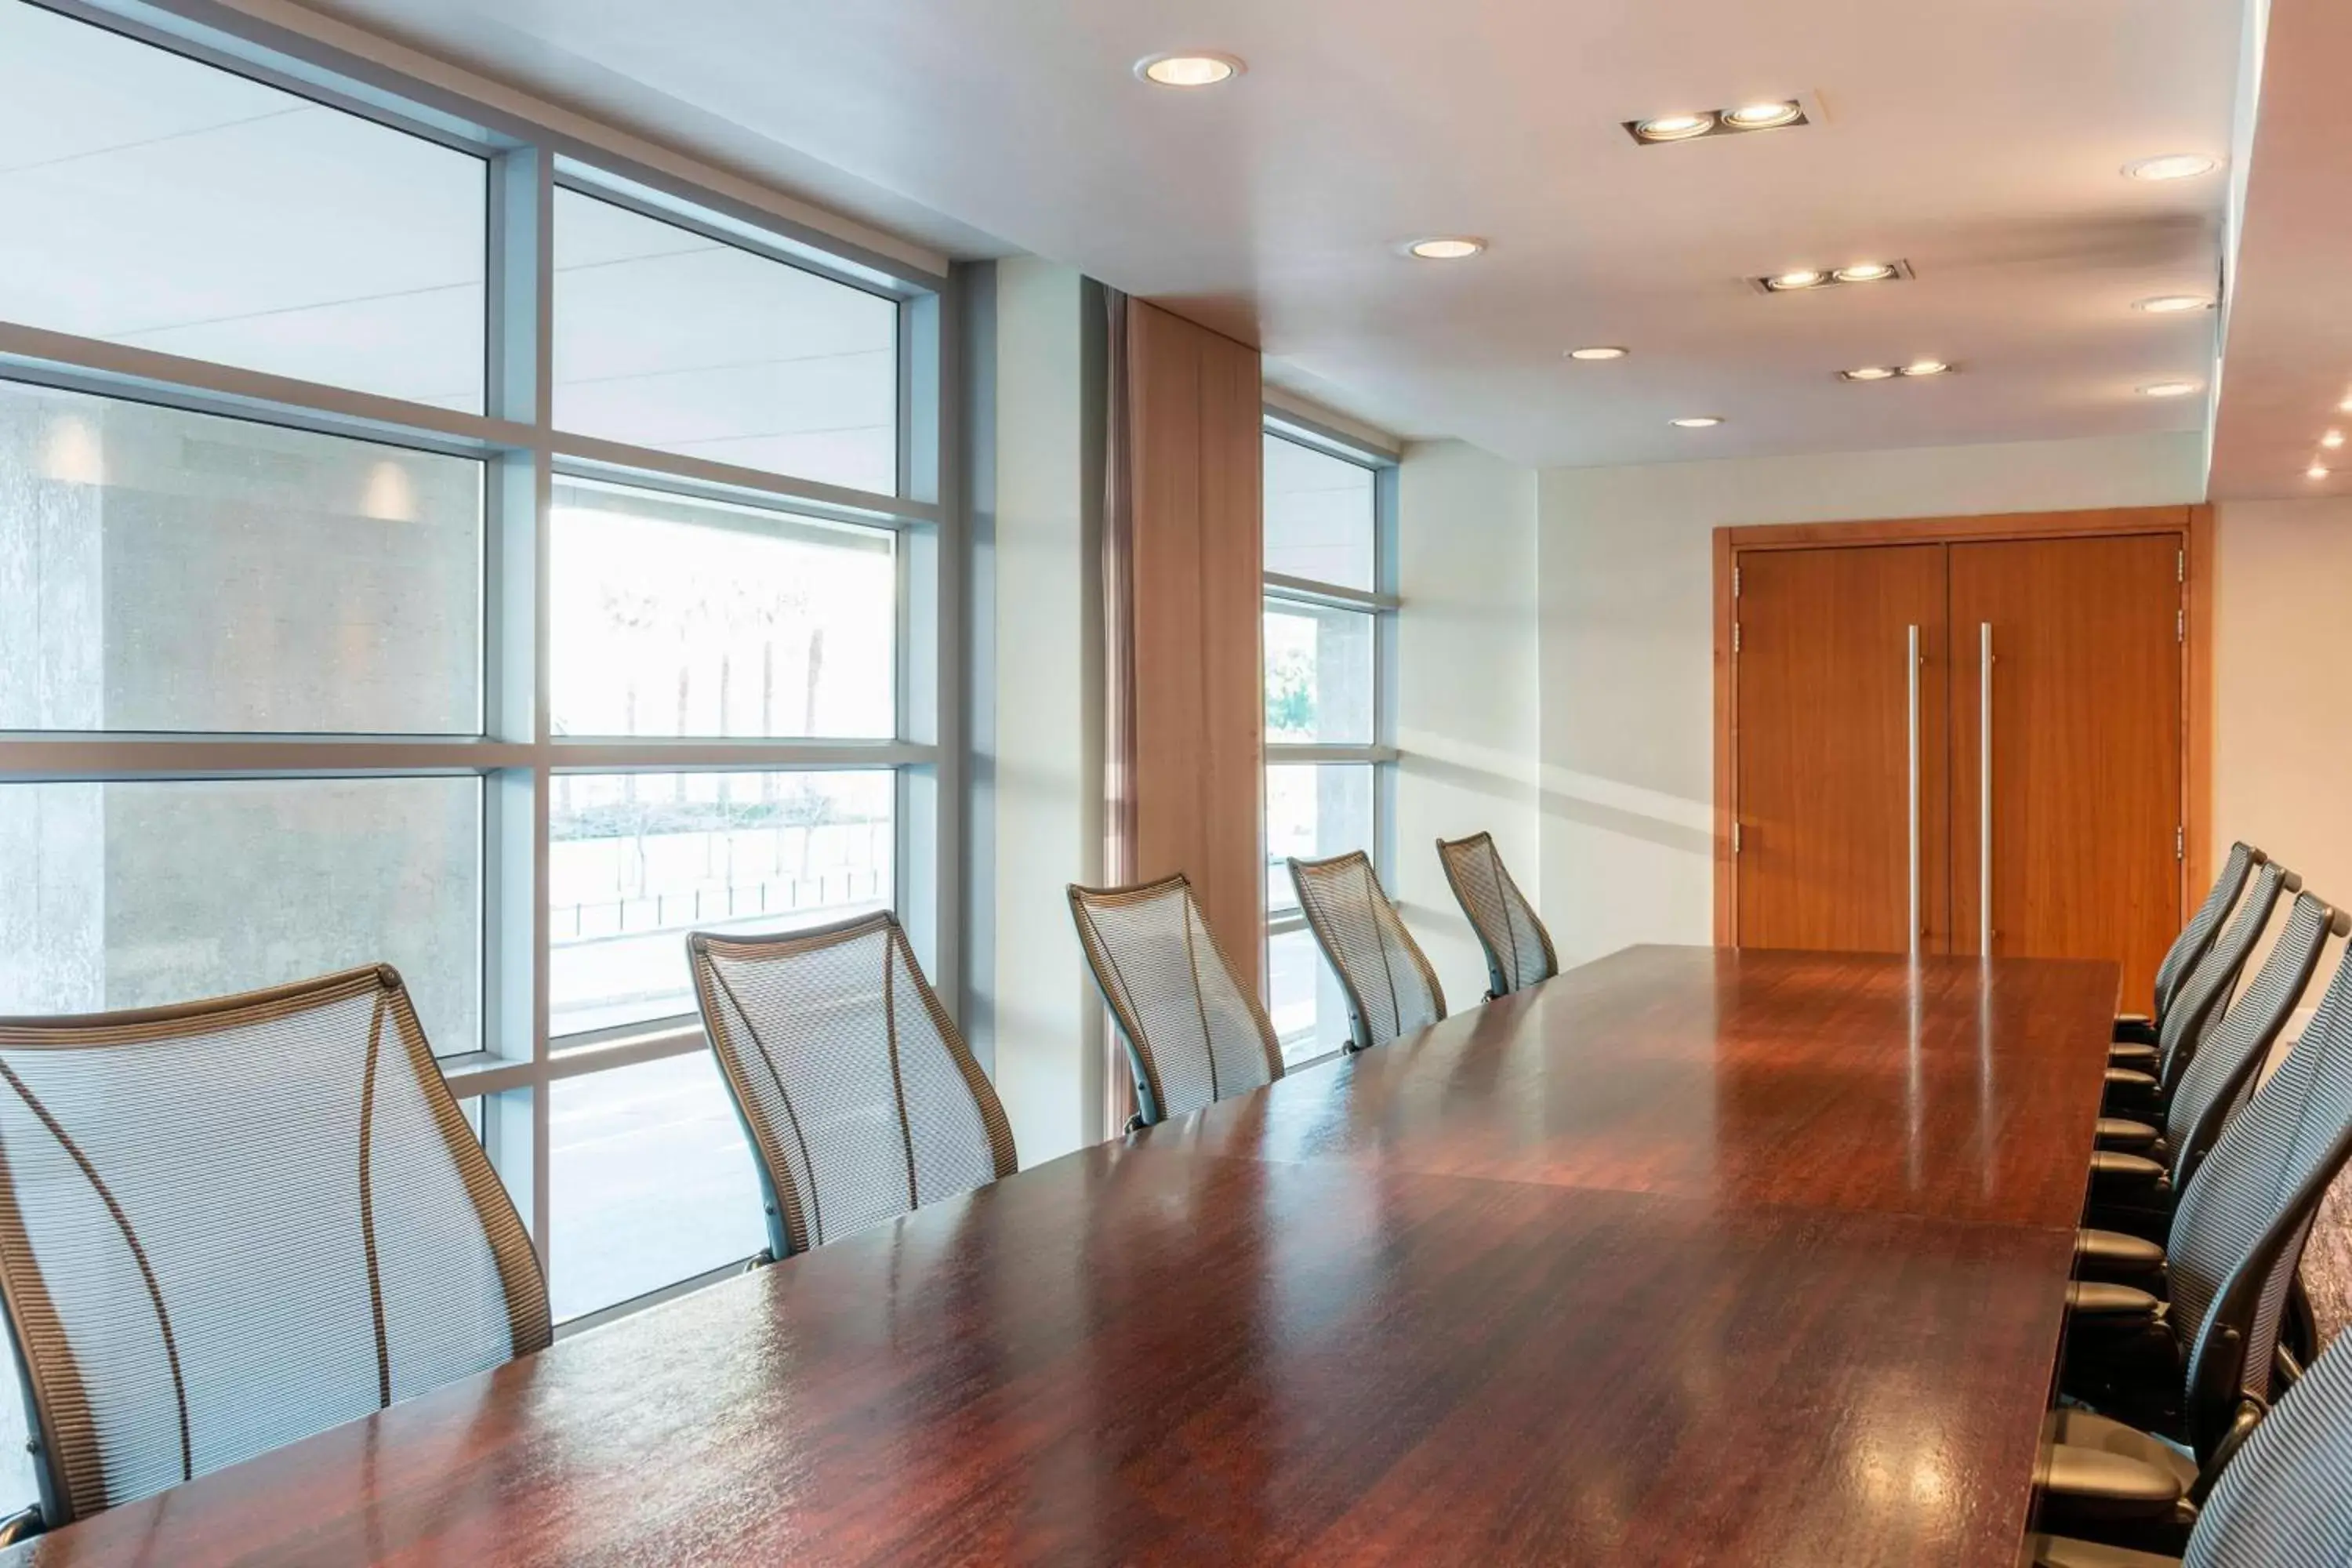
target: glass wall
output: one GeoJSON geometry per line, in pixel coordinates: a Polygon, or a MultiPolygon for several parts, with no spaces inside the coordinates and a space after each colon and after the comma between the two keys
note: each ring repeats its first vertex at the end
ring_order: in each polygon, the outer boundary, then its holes
{"type": "MultiPolygon", "coordinates": [[[[337,85],[222,58],[197,22],[98,23],[0,0],[0,1015],[102,1010],[190,1000],[374,962],[401,969],[435,1049],[547,1263],[559,1321],[606,1310],[743,1261],[766,1239],[751,1156],[697,1025],[683,943],[693,929],[757,932],[905,906],[915,946],[951,1000],[959,991],[933,845],[951,841],[962,805],[937,745],[961,683],[937,633],[942,554],[937,396],[939,278],[843,250],[686,183],[655,188],[506,122],[495,141],[374,76],[337,85]]],[[[0,1365],[0,1512],[30,1499],[16,1376],[0,1365]]]]}
{"type": "Polygon", "coordinates": [[[1267,1001],[1286,1058],[1294,1063],[1336,1052],[1349,1036],[1344,998],[1305,924],[1286,862],[1364,850],[1386,876],[1384,775],[1393,756],[1386,731],[1384,668],[1396,601],[1381,591],[1385,571],[1383,506],[1388,479],[1380,459],[1297,430],[1269,428],[1264,439],[1265,569],[1265,652],[1266,768],[1267,1001]]]}

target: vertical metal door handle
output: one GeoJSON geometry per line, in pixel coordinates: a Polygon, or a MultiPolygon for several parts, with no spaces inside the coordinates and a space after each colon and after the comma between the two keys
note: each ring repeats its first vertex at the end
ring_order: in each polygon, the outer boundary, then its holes
{"type": "Polygon", "coordinates": [[[1921,871],[1922,868],[1921,800],[1920,626],[1914,624],[1907,630],[1908,796],[1909,931],[1908,952],[1916,961],[1921,948],[1922,906],[1921,871]]]}
{"type": "Polygon", "coordinates": [[[1995,660],[1992,623],[1980,623],[1979,805],[1980,809],[1979,852],[1979,953],[1988,959],[1992,953],[1994,929],[1993,906],[1993,671],[1995,660]]]}

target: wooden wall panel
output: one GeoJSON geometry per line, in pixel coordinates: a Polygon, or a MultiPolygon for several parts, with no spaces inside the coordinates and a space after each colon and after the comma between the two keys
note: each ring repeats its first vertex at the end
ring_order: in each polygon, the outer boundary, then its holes
{"type": "Polygon", "coordinates": [[[1261,430],[1260,364],[1255,351],[1140,301],[1129,301],[1128,346],[1133,465],[1136,875],[1140,880],[1184,870],[1241,984],[1259,989],[1264,921],[1261,430]]]}

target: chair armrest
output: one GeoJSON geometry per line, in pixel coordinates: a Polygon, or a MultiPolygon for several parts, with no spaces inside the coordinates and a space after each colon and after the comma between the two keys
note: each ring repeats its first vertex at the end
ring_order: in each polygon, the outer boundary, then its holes
{"type": "Polygon", "coordinates": [[[2066,1305],[2071,1322],[2113,1323],[2117,1326],[2135,1325],[2154,1321],[2163,1310],[2163,1303],[2150,1292],[2131,1285],[2098,1280],[2074,1280],[2067,1286],[2066,1305]]]}
{"type": "Polygon", "coordinates": [[[2102,1116],[2097,1121],[2095,1133],[2096,1147],[2103,1149],[2148,1155],[2162,1135],[2158,1129],[2146,1122],[2133,1119],[2102,1116]]]}
{"type": "Polygon", "coordinates": [[[32,1505],[0,1520],[0,1548],[28,1540],[46,1531],[46,1523],[37,1505],[32,1505]]]}
{"type": "Polygon", "coordinates": [[[2163,1247],[2145,1237],[2120,1231],[2087,1227],[2077,1230],[2074,1253],[2077,1276],[2087,1282],[2105,1279],[2122,1283],[2162,1279],[2168,1261],[2163,1247]]]}
{"type": "Polygon", "coordinates": [[[2101,1147],[2093,1151],[2090,1163],[2091,1194],[2094,1204],[2116,1197],[2154,1194],[2164,1186],[2168,1173],[2164,1163],[2139,1154],[2101,1147]]]}
{"type": "Polygon", "coordinates": [[[2093,1448],[2054,1444],[2044,1450],[2037,1466],[2036,1483],[2050,1504],[2061,1504],[2071,1516],[2117,1519],[2168,1519],[2182,1506],[2183,1491],[2175,1476],[2126,1455],[2093,1448]]]}
{"type": "Polygon", "coordinates": [[[2152,1047],[2158,1044],[2158,1035],[2154,1020],[2143,1015],[2119,1015],[2115,1019],[2112,1038],[2115,1042],[2140,1044],[2152,1047]]]}

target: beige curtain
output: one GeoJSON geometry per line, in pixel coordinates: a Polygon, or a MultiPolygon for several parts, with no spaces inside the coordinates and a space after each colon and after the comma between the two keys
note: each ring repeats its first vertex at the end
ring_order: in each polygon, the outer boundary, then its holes
{"type": "MultiPolygon", "coordinates": [[[[1137,880],[1136,796],[1134,787],[1135,731],[1133,437],[1129,360],[1129,300],[1122,292],[1106,289],[1103,531],[1100,544],[1104,652],[1104,878],[1112,886],[1137,880]]],[[[1108,1056],[1104,1070],[1106,1130],[1119,1130],[1139,1109],[1131,1070],[1114,1024],[1107,1020],[1103,1037],[1108,1056]]]]}

